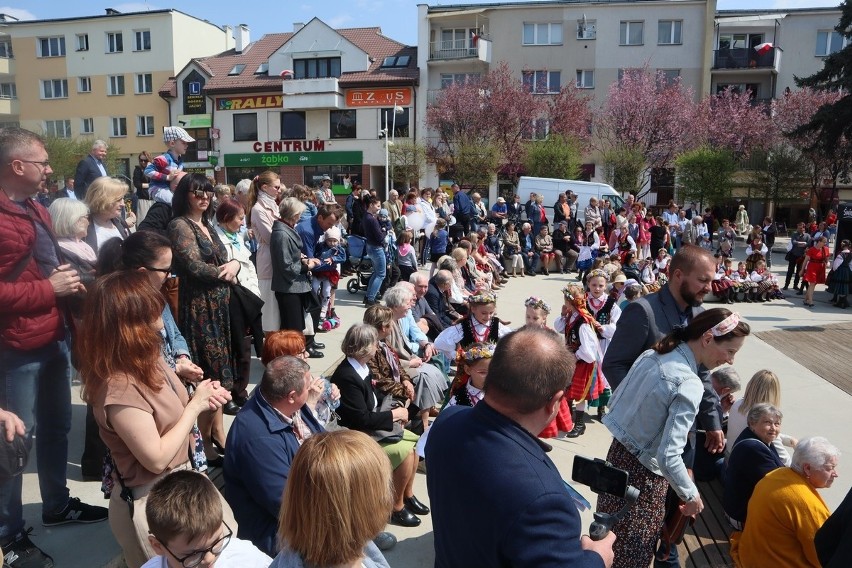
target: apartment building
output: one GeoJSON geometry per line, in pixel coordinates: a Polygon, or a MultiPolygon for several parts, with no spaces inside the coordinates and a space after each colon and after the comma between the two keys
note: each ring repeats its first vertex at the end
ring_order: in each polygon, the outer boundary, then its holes
{"type": "Polygon", "coordinates": [[[217,56],[194,59],[161,89],[161,96],[171,101],[172,120],[190,125],[210,124],[209,136],[201,128],[189,131],[199,140],[191,165],[232,184],[268,169],[279,172],[285,184],[317,186],[324,175],[332,177],[334,193],[344,195],[353,182],[382,191],[385,185],[387,135],[392,140],[413,138],[417,80],[417,50],[384,36],[379,28],[334,29],[317,17],[305,24],[294,24],[292,32],[268,34],[251,43],[247,27],[237,28],[235,49],[217,56]],[[198,102],[192,109],[187,107],[188,99],[198,102]]]}
{"type": "Polygon", "coordinates": [[[234,46],[231,31],[173,9],[126,13],[108,9],[104,15],[86,17],[20,21],[11,21],[7,16],[3,30],[6,36],[0,39],[0,123],[18,125],[34,131],[66,138],[87,137],[104,139],[120,148],[122,173],[127,176],[140,151],[160,152],[163,146],[161,133],[169,118],[168,104],[157,95],[157,88],[171,77],[192,58],[221,52],[234,46]]]}

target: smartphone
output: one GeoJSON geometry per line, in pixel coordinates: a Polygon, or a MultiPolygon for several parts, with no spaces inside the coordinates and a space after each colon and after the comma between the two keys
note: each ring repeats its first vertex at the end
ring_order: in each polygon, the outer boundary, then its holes
{"type": "Polygon", "coordinates": [[[622,498],[627,494],[629,475],[627,471],[617,468],[600,459],[590,459],[577,455],[574,459],[572,473],[572,480],[588,486],[596,493],[603,493],[622,498]]]}

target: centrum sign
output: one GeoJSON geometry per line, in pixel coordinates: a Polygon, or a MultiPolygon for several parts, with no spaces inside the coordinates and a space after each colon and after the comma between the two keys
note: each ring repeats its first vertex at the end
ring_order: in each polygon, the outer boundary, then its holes
{"type": "Polygon", "coordinates": [[[333,151],[331,152],[301,152],[279,153],[245,154],[227,154],[224,158],[224,166],[229,167],[252,167],[256,166],[265,167],[290,166],[333,165],[363,165],[363,151],[333,151]]]}

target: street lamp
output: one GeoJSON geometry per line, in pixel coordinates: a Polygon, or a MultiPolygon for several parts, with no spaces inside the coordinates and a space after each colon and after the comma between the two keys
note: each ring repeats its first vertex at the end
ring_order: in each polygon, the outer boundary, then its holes
{"type": "MultiPolygon", "coordinates": [[[[386,109],[385,112],[385,128],[380,131],[380,136],[385,137],[385,171],[386,195],[389,195],[390,187],[389,147],[389,146],[393,144],[393,140],[389,140],[387,125],[389,119],[388,114],[390,111],[386,109]]],[[[404,108],[400,107],[395,103],[393,110],[392,128],[391,129],[390,134],[395,140],[395,127],[396,115],[404,113],[404,108]]]]}

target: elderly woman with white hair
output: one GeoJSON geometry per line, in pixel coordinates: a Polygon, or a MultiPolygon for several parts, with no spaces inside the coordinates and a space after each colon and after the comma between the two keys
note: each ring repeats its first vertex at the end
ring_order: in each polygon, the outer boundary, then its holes
{"type": "MultiPolygon", "coordinates": [[[[83,202],[70,198],[58,198],[50,205],[49,210],[53,225],[54,233],[61,249],[66,263],[71,265],[80,276],[81,282],[85,287],[94,281],[97,258],[95,250],[85,241],[90,223],[89,216],[89,208],[83,202]]],[[[82,308],[82,304],[77,307],[72,303],[72,313],[82,308]]],[[[73,295],[72,300],[78,297],[73,295]]]]}
{"type": "Polygon", "coordinates": [[[823,437],[813,437],[800,440],[793,455],[791,467],[782,467],[768,473],[756,486],[748,505],[748,521],[742,533],[736,532],[731,536],[731,554],[737,567],[774,566],[821,567],[814,545],[814,538],[817,531],[829,517],[830,511],[817,490],[829,487],[838,476],[837,468],[840,451],[823,437]]]}

